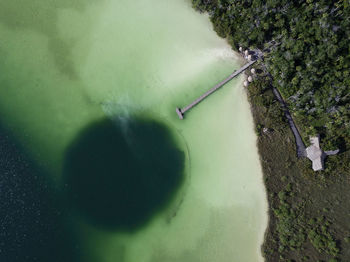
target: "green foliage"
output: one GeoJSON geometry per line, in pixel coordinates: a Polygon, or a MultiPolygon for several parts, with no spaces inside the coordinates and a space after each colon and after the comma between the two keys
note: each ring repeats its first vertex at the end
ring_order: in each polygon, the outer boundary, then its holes
{"type": "MultiPolygon", "coordinates": [[[[336,242],[331,235],[328,229],[329,224],[330,223],[324,219],[326,218],[319,218],[317,219],[317,223],[316,227],[313,222],[312,225],[313,225],[310,230],[309,228],[308,234],[308,238],[314,247],[320,252],[324,252],[328,254],[333,256],[337,256],[339,252],[339,249],[336,242]]],[[[315,220],[312,221],[315,222],[315,220]]]]}
{"type": "Polygon", "coordinates": [[[329,262],[338,262],[338,260],[334,258],[333,258],[329,260],[327,261],[329,262]]]}
{"type": "MultiPolygon", "coordinates": [[[[272,39],[278,44],[264,54],[264,60],[259,62],[262,69],[271,75],[272,85],[277,88],[287,103],[304,139],[308,142],[308,135],[321,134],[321,145],[324,150],[342,149],[342,153],[334,157],[327,158],[326,170],[315,175],[307,159],[295,160],[285,164],[283,170],[277,161],[284,152],[278,156],[272,148],[279,152],[280,148],[292,147],[290,142],[284,144],[285,140],[279,137],[289,134],[283,110],[274,100],[270,88],[270,78],[262,76],[248,86],[249,99],[252,103],[253,112],[259,133],[264,126],[271,128],[275,131],[269,136],[261,136],[258,141],[261,156],[270,160],[262,160],[272,213],[270,220],[271,230],[267,236],[264,253],[268,261],[302,261],[309,258],[298,256],[319,253],[317,259],[325,262],[330,255],[337,257],[327,261],[336,261],[345,254],[340,254],[335,237],[339,237],[340,232],[333,232],[327,220],[323,218],[311,218],[317,214],[314,208],[330,217],[335,216],[332,209],[323,208],[320,197],[316,192],[308,193],[312,183],[296,184],[292,181],[302,172],[302,179],[314,179],[323,185],[328,177],[345,176],[350,170],[350,62],[350,1],[300,0],[296,1],[280,0],[259,1],[255,0],[192,0],[194,8],[202,12],[208,12],[215,30],[221,37],[225,37],[236,51],[239,47],[264,50],[272,39]],[[309,200],[301,200],[300,195],[309,200]],[[293,184],[286,185],[287,180],[293,184]],[[265,156],[272,154],[271,159],[265,156]]],[[[295,153],[287,152],[292,160],[295,153]]],[[[345,238],[343,242],[350,242],[349,238],[345,238]]]]}
{"type": "Polygon", "coordinates": [[[326,218],[322,217],[306,220],[301,210],[300,206],[293,207],[288,201],[292,192],[292,184],[288,183],[284,190],[280,191],[278,194],[279,203],[278,208],[272,209],[277,219],[277,225],[276,227],[280,244],[277,252],[282,253],[288,249],[295,250],[299,250],[305,242],[307,238],[320,253],[324,252],[335,257],[339,254],[339,249],[329,230],[330,223],[326,218]]]}
{"type": "MultiPolygon", "coordinates": [[[[227,38],[235,50],[240,46],[252,48],[257,47],[262,50],[270,40],[275,40],[279,44],[269,52],[265,59],[264,63],[273,80],[273,85],[277,87],[283,96],[288,102],[291,109],[304,131],[308,134],[321,133],[325,140],[332,140],[335,147],[340,147],[344,142],[350,145],[350,94],[350,57],[349,53],[350,37],[350,7],[347,1],[338,0],[334,1],[324,1],[302,0],[298,1],[278,0],[261,1],[255,0],[192,0],[194,7],[202,12],[207,11],[218,35],[227,38]]],[[[261,105],[267,105],[265,100],[257,95],[252,101],[261,105]]]]}
{"type": "Polygon", "coordinates": [[[291,249],[293,250],[301,247],[307,237],[303,228],[299,227],[299,223],[303,218],[303,217],[299,210],[294,208],[289,204],[287,202],[288,195],[291,189],[291,184],[287,184],[286,190],[283,190],[278,193],[278,196],[280,203],[277,209],[273,209],[275,215],[278,221],[277,226],[277,230],[279,238],[280,243],[278,251],[281,253],[286,249],[291,249]]]}

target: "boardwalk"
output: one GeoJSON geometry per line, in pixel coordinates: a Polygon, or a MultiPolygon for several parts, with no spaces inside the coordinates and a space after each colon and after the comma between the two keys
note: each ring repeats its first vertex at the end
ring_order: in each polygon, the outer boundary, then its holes
{"type": "Polygon", "coordinates": [[[285,102],[279,92],[275,87],[272,87],[272,90],[276,98],[280,103],[283,109],[285,115],[287,119],[292,132],[295,138],[297,150],[297,156],[300,157],[305,157],[306,155],[306,148],[304,143],[297,128],[291,115],[285,102]]]}
{"type": "Polygon", "coordinates": [[[186,112],[198,104],[221,87],[238,75],[244,71],[249,67],[254,64],[257,60],[255,60],[246,64],[242,67],[233,73],[225,79],[216,85],[205,93],[195,100],[190,104],[182,108],[176,108],[176,112],[181,120],[183,117],[185,113],[186,112]]]}

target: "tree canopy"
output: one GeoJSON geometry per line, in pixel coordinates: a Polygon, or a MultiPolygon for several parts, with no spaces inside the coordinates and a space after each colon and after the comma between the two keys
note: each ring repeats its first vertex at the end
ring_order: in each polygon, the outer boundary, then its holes
{"type": "Polygon", "coordinates": [[[278,0],[269,0],[265,1],[251,0],[192,0],[193,6],[201,12],[208,12],[215,30],[219,36],[227,38],[233,49],[237,50],[239,46],[246,48],[258,48],[263,49],[269,41],[274,40],[280,43],[265,58],[264,62],[273,80],[272,84],[279,89],[305,134],[317,132],[326,137],[323,141],[334,141],[333,146],[350,145],[350,13],[350,6],[349,1],[303,0],[296,1],[278,0]]]}

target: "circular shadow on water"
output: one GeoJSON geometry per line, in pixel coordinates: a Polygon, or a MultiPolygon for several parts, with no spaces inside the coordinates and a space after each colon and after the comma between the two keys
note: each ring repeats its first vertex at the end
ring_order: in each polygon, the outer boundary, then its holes
{"type": "Polygon", "coordinates": [[[147,223],[155,213],[167,205],[184,181],[185,154],[176,145],[168,128],[162,124],[154,121],[135,120],[121,121],[112,121],[108,119],[104,119],[85,128],[68,148],[64,166],[64,179],[66,186],[68,199],[79,212],[91,223],[96,226],[111,230],[132,231],[138,229],[147,223]]]}

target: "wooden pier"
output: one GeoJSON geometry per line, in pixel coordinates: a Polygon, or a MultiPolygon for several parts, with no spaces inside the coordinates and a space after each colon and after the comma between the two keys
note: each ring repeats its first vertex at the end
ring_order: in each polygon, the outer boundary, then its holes
{"type": "Polygon", "coordinates": [[[233,73],[225,79],[219,83],[188,105],[182,108],[176,108],[176,112],[181,120],[182,119],[184,118],[185,111],[186,112],[198,104],[202,101],[221,87],[227,83],[235,77],[244,71],[256,62],[258,60],[254,60],[246,64],[242,67],[233,73]]]}

